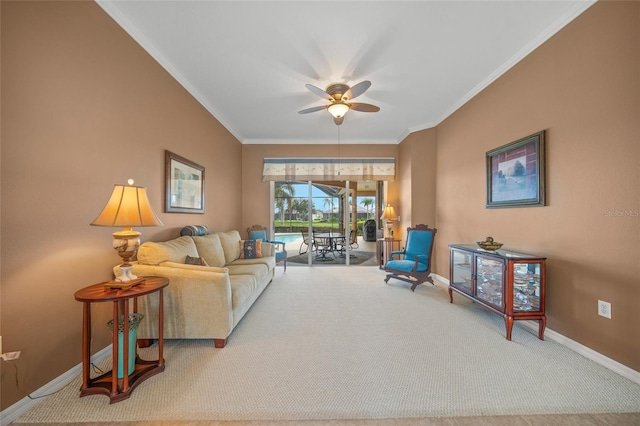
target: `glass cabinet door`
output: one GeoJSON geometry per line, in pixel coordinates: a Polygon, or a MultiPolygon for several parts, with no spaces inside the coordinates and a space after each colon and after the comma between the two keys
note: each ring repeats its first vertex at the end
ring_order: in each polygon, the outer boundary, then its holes
{"type": "Polygon", "coordinates": [[[476,259],[476,297],[500,309],[503,309],[503,296],[502,292],[503,288],[503,261],[477,256],[476,259]]]}
{"type": "Polygon", "coordinates": [[[471,283],[472,277],[472,255],[473,254],[457,250],[452,250],[451,253],[452,270],[451,285],[471,295],[472,293],[471,283]]]}
{"type": "Polygon", "coordinates": [[[541,310],[541,275],[540,273],[541,263],[515,263],[513,266],[513,284],[514,288],[513,307],[514,312],[536,312],[541,310]]]}

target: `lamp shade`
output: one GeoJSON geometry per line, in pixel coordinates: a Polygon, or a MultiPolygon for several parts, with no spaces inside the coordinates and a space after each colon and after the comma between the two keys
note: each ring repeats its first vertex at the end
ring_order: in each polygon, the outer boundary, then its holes
{"type": "Polygon", "coordinates": [[[95,226],[124,227],[136,227],[159,226],[163,225],[151,207],[147,195],[146,188],[135,186],[115,185],[110,198],[103,210],[91,224],[95,226]]]}
{"type": "Polygon", "coordinates": [[[347,104],[341,102],[338,102],[331,104],[328,108],[329,113],[335,118],[342,118],[348,112],[350,108],[347,104]]]}
{"type": "MultiPolygon", "coordinates": [[[[134,285],[143,280],[132,274],[132,265],[128,262],[136,255],[140,242],[140,232],[134,231],[133,227],[161,226],[162,223],[151,208],[145,188],[133,185],[133,180],[129,179],[129,186],[121,185],[115,185],[110,198],[100,214],[91,224],[95,226],[122,227],[122,231],[113,232],[113,247],[125,262],[120,267],[122,275],[114,281],[130,286],[134,285]]],[[[109,287],[115,284],[108,282],[109,287]]]]}
{"type": "Polygon", "coordinates": [[[381,219],[388,221],[392,221],[397,219],[397,216],[395,211],[392,205],[388,204],[385,208],[382,217],[381,215],[381,219]]]}

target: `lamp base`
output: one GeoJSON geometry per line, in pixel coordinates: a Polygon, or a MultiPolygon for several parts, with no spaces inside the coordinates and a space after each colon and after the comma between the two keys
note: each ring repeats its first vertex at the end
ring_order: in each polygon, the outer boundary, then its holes
{"type": "Polygon", "coordinates": [[[393,225],[391,221],[387,221],[386,228],[387,226],[387,238],[393,238],[393,228],[392,230],[393,225]]]}
{"type": "Polygon", "coordinates": [[[130,288],[144,281],[144,278],[139,278],[132,273],[132,265],[127,262],[127,263],[120,265],[121,275],[113,280],[105,283],[105,287],[109,288],[126,289],[130,288]]]}
{"type": "Polygon", "coordinates": [[[126,283],[127,282],[138,279],[138,277],[132,273],[132,265],[128,263],[128,259],[127,259],[124,264],[120,265],[121,275],[121,276],[116,278],[115,281],[120,282],[126,283]]]}

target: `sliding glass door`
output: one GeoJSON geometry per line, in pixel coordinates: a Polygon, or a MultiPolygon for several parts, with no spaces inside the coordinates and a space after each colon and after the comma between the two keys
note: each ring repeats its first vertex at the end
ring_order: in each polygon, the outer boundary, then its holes
{"type": "MultiPolygon", "coordinates": [[[[370,195],[358,196],[358,183],[346,181],[316,182],[291,182],[277,181],[272,184],[272,217],[276,240],[285,242],[290,264],[300,264],[313,265],[317,264],[348,265],[357,260],[353,251],[362,244],[363,228],[366,221],[374,219],[378,204],[377,183],[371,181],[369,187],[374,189],[362,193],[370,195]]],[[[368,246],[372,257],[376,249],[368,246]]],[[[367,247],[363,247],[362,251],[366,253],[367,247]]]]}

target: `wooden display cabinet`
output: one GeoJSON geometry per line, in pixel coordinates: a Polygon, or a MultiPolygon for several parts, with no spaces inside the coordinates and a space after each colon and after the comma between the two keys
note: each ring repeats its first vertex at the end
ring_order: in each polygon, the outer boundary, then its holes
{"type": "Polygon", "coordinates": [[[507,340],[511,340],[513,321],[518,320],[537,320],[539,324],[538,331],[538,338],[544,341],[544,331],[546,327],[545,304],[546,282],[546,258],[532,255],[503,250],[489,251],[470,244],[456,244],[450,246],[450,281],[449,290],[450,302],[453,303],[453,291],[470,299],[503,316],[505,323],[507,340]]]}

